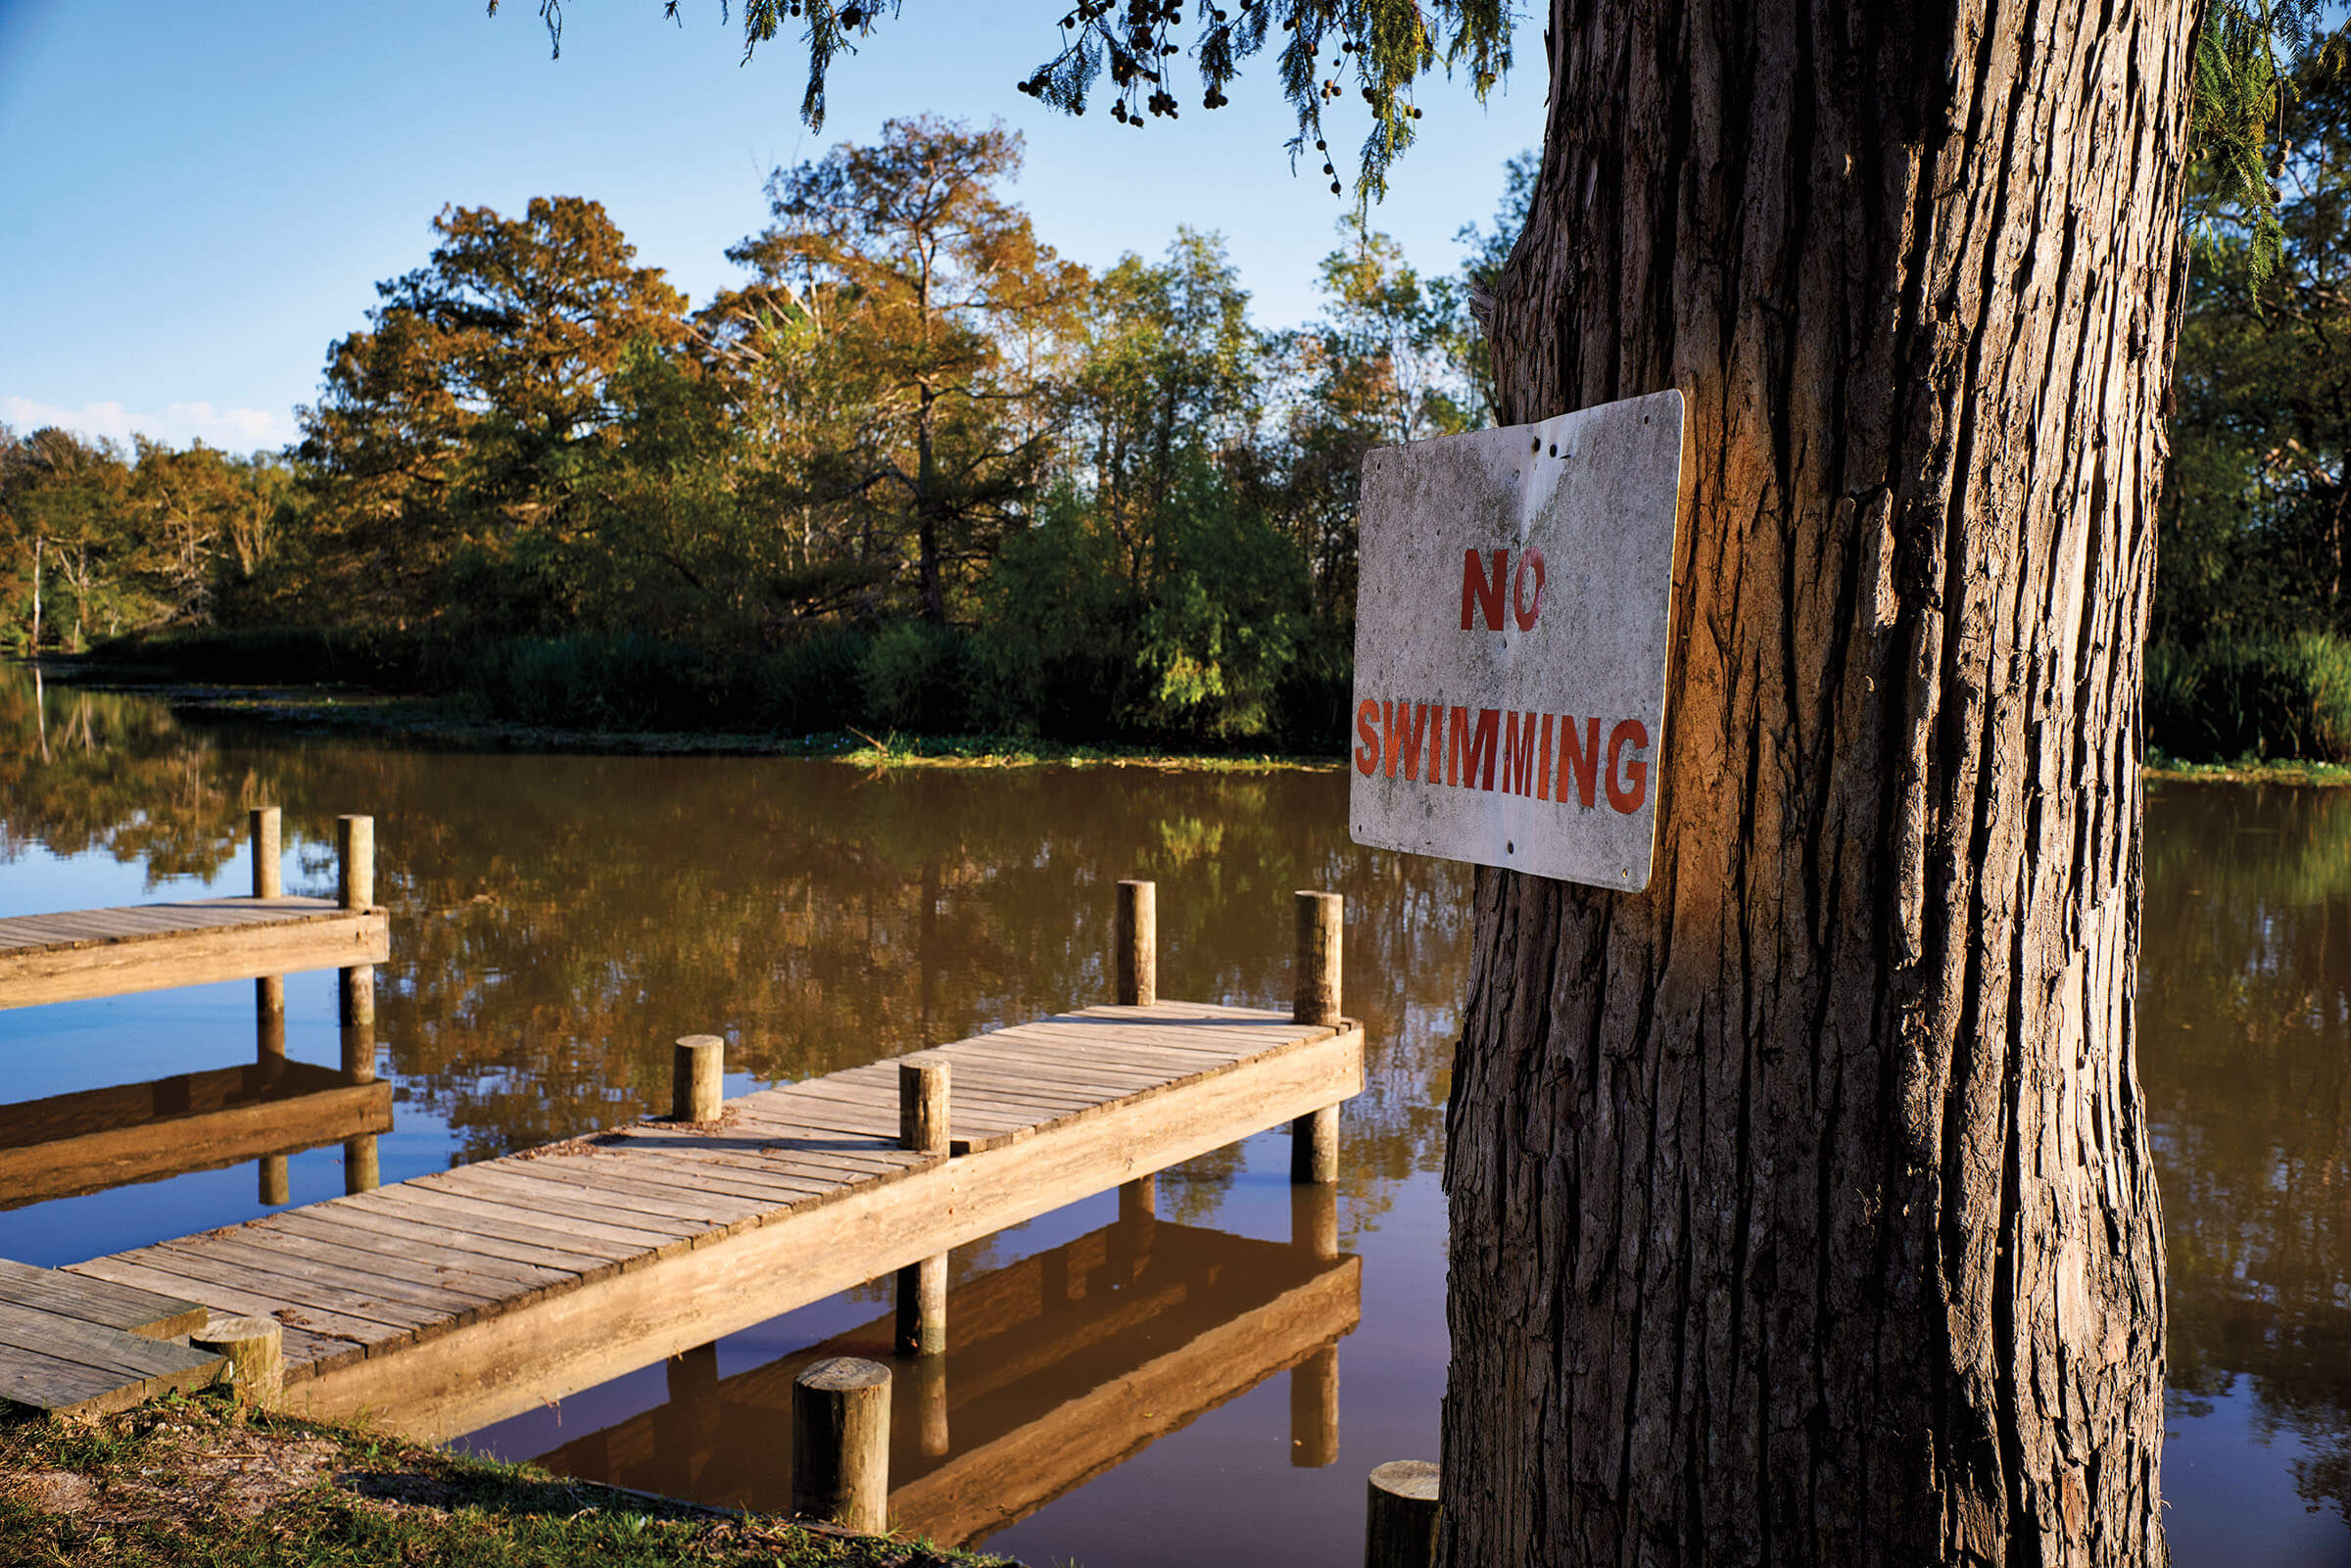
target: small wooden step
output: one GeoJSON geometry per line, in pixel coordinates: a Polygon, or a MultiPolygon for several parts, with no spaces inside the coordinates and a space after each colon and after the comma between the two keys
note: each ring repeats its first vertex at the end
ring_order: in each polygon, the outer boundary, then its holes
{"type": "Polygon", "coordinates": [[[129,1407],[159,1393],[199,1387],[215,1381],[225,1364],[222,1357],[194,1351],[175,1339],[203,1326],[208,1311],[194,1303],[0,1259],[0,1402],[62,1414],[96,1415],[129,1407]]]}

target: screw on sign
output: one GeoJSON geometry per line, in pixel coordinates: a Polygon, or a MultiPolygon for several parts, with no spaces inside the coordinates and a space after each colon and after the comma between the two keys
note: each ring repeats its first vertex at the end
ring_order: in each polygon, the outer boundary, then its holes
{"type": "Polygon", "coordinates": [[[1371,452],[1365,460],[1350,814],[1356,841],[1630,890],[1647,886],[1655,847],[1655,744],[1662,736],[1683,430],[1682,397],[1670,391],[1579,411],[1534,425],[1478,432],[1371,452]]]}

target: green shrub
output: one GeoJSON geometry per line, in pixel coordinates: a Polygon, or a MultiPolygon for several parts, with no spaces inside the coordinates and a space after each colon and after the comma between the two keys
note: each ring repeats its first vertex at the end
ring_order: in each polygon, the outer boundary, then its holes
{"type": "Polygon", "coordinates": [[[2304,632],[2276,638],[2214,641],[2190,648],[2154,643],[2146,650],[2145,683],[2147,736],[2151,746],[2187,761],[2215,761],[2248,757],[2351,762],[2351,639],[2325,632],[2304,632]]]}
{"type": "Polygon", "coordinates": [[[917,621],[894,623],[873,639],[858,666],[861,718],[876,728],[927,734],[966,734],[974,729],[971,638],[967,631],[917,621]]]}

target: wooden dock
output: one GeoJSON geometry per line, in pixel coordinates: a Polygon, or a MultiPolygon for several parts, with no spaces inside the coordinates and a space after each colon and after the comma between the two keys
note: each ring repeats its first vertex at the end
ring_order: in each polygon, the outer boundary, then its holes
{"type": "Polygon", "coordinates": [[[127,1407],[160,1393],[213,1383],[224,1367],[222,1356],[189,1349],[183,1338],[206,1324],[206,1308],[187,1301],[0,1259],[0,1402],[62,1414],[96,1415],[127,1407]]]}
{"type": "Polygon", "coordinates": [[[0,1010],[319,969],[377,965],[389,957],[388,920],[380,909],[348,909],[329,899],[281,896],[188,900],[107,909],[0,919],[0,1010]]]}
{"type": "Polygon", "coordinates": [[[367,1414],[409,1436],[433,1442],[461,1434],[864,1282],[939,1257],[954,1247],[1279,1124],[1322,1114],[1363,1087],[1363,1032],[1354,1022],[1299,1023],[1280,1012],[1159,1001],[1063,1014],[879,1065],[737,1098],[710,1123],[652,1122],[378,1188],[239,1225],[73,1264],[72,1273],[188,1298],[222,1312],[270,1316],[284,1325],[287,1403],[324,1417],[367,1414]],[[900,1147],[899,1063],[949,1069],[951,1153],[900,1147]]]}
{"type": "MultiPolygon", "coordinates": [[[[282,889],[279,810],[267,806],[251,812],[253,895],[0,919],[0,1010],[243,978],[255,980],[257,1030],[255,1062],[0,1106],[0,1210],[255,1160],[264,1205],[288,1202],[287,1155],[327,1142],[343,1142],[348,1185],[373,1186],[378,1136],[391,1128],[391,1085],[374,1082],[373,966],[388,957],[388,917],[374,905],[372,819],[339,818],[339,898],[287,897],[282,889]],[[344,1061],[339,1071],[286,1058],[283,974],[319,967],[339,969],[344,1061]]],[[[104,1413],[164,1391],[213,1381],[224,1364],[220,1356],[176,1342],[207,1327],[209,1308],[175,1292],[158,1293],[0,1259],[0,1402],[67,1413],[104,1413]]]]}
{"type": "MultiPolygon", "coordinates": [[[[1314,1467],[1335,1458],[1338,1386],[1335,1346],[1360,1320],[1361,1259],[1318,1243],[1312,1223],[1293,1244],[1254,1240],[1143,1216],[1122,1221],[956,1286],[947,1299],[953,1345],[935,1366],[901,1372],[892,1382],[889,1518],[895,1530],[970,1547],[1273,1376],[1291,1373],[1291,1462],[1314,1467]]],[[[791,1511],[792,1380],[806,1366],[835,1355],[889,1359],[894,1320],[888,1314],[820,1344],[721,1381],[712,1345],[669,1360],[667,1402],[566,1443],[538,1460],[550,1468],[641,1490],[772,1512],[791,1511]]],[[[1299,1188],[1329,1206],[1330,1188],[1299,1188]]]]}

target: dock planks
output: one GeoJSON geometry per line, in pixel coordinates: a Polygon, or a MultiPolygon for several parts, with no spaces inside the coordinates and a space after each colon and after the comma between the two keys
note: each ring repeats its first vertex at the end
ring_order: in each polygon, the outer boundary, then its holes
{"type": "Polygon", "coordinates": [[[95,1415],[128,1407],[156,1394],[201,1386],[216,1380],[224,1363],[220,1356],[192,1350],[172,1340],[203,1326],[207,1309],[192,1302],[0,1259],[0,1403],[73,1415],[95,1415]]]}
{"type": "Polygon", "coordinates": [[[303,897],[203,899],[0,919],[0,1010],[319,969],[372,966],[389,958],[388,917],[379,909],[348,910],[333,900],[303,897]]]}
{"type": "Polygon", "coordinates": [[[465,1432],[1350,1097],[1363,1087],[1363,1033],[1356,1024],[1300,1024],[1264,1010],[1163,1001],[1146,1007],[1094,1007],[918,1053],[949,1064],[951,1158],[900,1149],[893,1061],[734,1099],[712,1124],[648,1122],[72,1265],[72,1272],[241,1313],[262,1312],[284,1323],[288,1403],[330,1417],[365,1410],[402,1432],[431,1441],[465,1432]]]}

